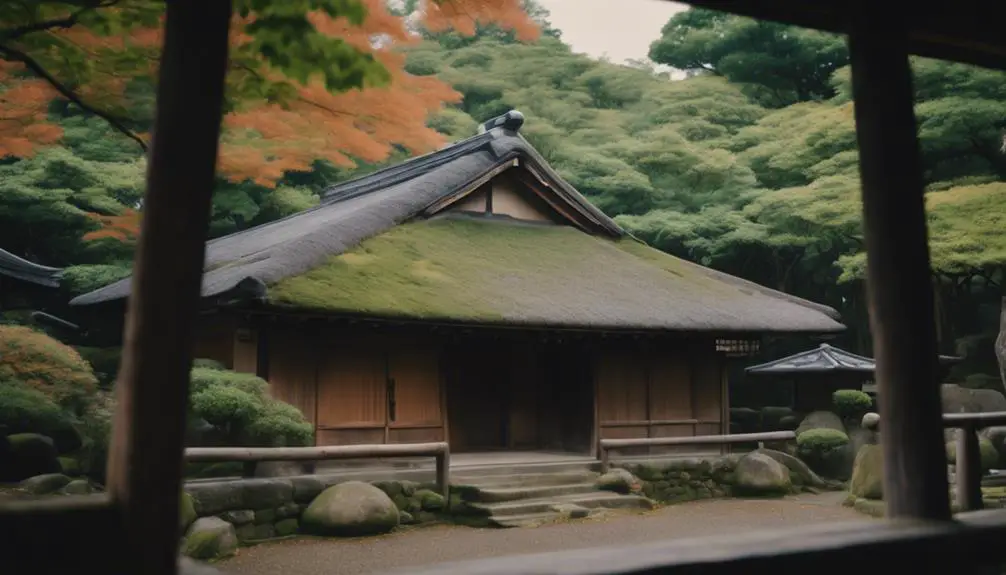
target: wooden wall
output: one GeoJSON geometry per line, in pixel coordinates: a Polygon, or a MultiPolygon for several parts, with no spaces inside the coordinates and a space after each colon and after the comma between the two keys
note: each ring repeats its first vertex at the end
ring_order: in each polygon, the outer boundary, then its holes
{"type": "MultiPolygon", "coordinates": [[[[708,347],[692,342],[670,343],[641,352],[638,348],[613,348],[600,352],[595,361],[599,431],[600,438],[620,438],[673,437],[724,433],[726,398],[722,362],[716,355],[710,342],[708,347]]],[[[657,451],[681,451],[685,448],[670,448],[636,449],[640,453],[653,453],[657,451]]]]}

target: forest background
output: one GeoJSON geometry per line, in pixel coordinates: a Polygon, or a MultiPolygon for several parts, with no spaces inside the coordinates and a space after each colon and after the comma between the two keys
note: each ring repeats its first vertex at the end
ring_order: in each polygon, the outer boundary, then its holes
{"type": "MultiPolygon", "coordinates": [[[[621,65],[573,53],[538,2],[460,2],[463,12],[421,10],[436,3],[365,1],[307,0],[285,3],[292,10],[315,9],[307,33],[298,33],[284,9],[263,13],[264,1],[242,0],[235,4],[255,17],[235,22],[218,187],[213,200],[211,235],[216,238],[314,206],[326,187],[474,134],[478,123],[516,107],[528,118],[522,132],[566,179],[631,233],[665,251],[838,309],[850,329],[833,343],[869,356],[871,347],[863,289],[865,269],[860,213],[857,156],[846,44],[842,37],[693,8],[673,16],[651,46],[650,58],[621,65]],[[669,65],[688,77],[675,80],[652,63],[669,65]]],[[[24,15],[0,16],[0,227],[0,248],[40,264],[67,268],[59,296],[41,295],[23,306],[73,319],[73,312],[59,302],[124,276],[130,269],[143,190],[145,146],[151,126],[159,16],[153,2],[87,1],[57,3],[26,0],[23,4],[43,26],[26,27],[24,15]]],[[[913,60],[941,352],[967,355],[955,376],[973,386],[999,386],[992,341],[997,332],[1006,257],[1006,235],[1001,232],[1006,201],[1006,77],[1000,72],[918,58],[913,60]]],[[[24,321],[23,315],[6,311],[6,322],[24,321]]]]}

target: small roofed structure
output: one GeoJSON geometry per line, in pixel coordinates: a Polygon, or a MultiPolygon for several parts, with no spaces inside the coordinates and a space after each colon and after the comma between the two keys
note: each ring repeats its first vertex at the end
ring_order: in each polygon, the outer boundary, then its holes
{"type": "MultiPolygon", "coordinates": [[[[551,450],[591,454],[599,439],[721,434],[727,429],[726,352],[718,342],[756,339],[765,333],[829,333],[844,330],[836,310],[668,255],[635,239],[556,173],[520,132],[525,117],[512,111],[483,123],[478,134],[437,151],[329,188],[316,208],[211,241],[206,247],[202,289],[204,311],[196,341],[196,354],[268,379],[273,395],[298,407],[315,426],[318,445],[449,441],[452,452],[494,450],[551,450]]],[[[73,299],[75,307],[121,305],[132,291],[129,278],[73,299]]]]}
{"type": "MultiPolygon", "coordinates": [[[[823,342],[816,348],[744,369],[747,375],[762,378],[773,377],[792,384],[792,400],[794,409],[805,412],[825,408],[830,405],[833,392],[839,389],[859,389],[874,395],[873,375],[875,370],[875,359],[849,352],[823,342]]],[[[944,378],[950,366],[962,360],[958,357],[940,355],[939,359],[941,370],[940,379],[944,378]]]]}
{"type": "Polygon", "coordinates": [[[31,262],[4,250],[0,248],[0,275],[10,278],[48,287],[58,287],[63,272],[62,268],[46,266],[31,262]]]}

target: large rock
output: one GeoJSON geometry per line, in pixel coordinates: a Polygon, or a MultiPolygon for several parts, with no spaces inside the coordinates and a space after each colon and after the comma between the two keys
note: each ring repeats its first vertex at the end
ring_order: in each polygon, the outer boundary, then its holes
{"type": "Polygon", "coordinates": [[[819,429],[821,428],[832,429],[845,432],[846,428],[841,419],[837,414],[829,411],[816,411],[808,414],[801,422],[796,431],[797,436],[806,431],[812,429],[819,429]]]}
{"type": "Polygon", "coordinates": [[[19,487],[29,493],[36,495],[43,495],[57,492],[71,482],[71,478],[60,473],[49,473],[28,478],[21,482],[19,487]]]}
{"type": "Polygon", "coordinates": [[[183,533],[195,522],[198,517],[195,508],[192,496],[188,493],[183,491],[180,495],[179,512],[179,520],[180,532],[183,533]]]}
{"type": "Polygon", "coordinates": [[[301,519],[301,527],[305,532],[322,535],[353,536],[373,535],[389,532],[399,524],[400,518],[399,511],[394,502],[380,489],[368,483],[356,481],[350,481],[330,487],[313,500],[304,512],[301,519]]]}
{"type": "Polygon", "coordinates": [[[864,445],[859,450],[855,458],[850,485],[850,492],[860,498],[878,500],[883,498],[883,457],[881,445],[864,445]]]}
{"type": "Polygon", "coordinates": [[[598,489],[608,491],[625,494],[639,492],[641,488],[640,482],[632,473],[625,469],[619,468],[614,468],[599,477],[595,480],[595,485],[598,489]]]}
{"type": "Polygon", "coordinates": [[[784,495],[791,490],[792,484],[790,473],[786,466],[775,459],[763,453],[753,452],[742,457],[738,462],[734,472],[734,493],[741,495],[784,495]]]}
{"type": "Polygon", "coordinates": [[[195,521],[188,531],[182,545],[182,554],[195,559],[216,559],[232,555],[237,551],[238,541],[234,527],[229,523],[216,517],[203,517],[195,521]]]}
{"type": "Polygon", "coordinates": [[[990,389],[968,389],[955,384],[942,384],[941,389],[941,399],[944,413],[976,413],[1006,411],[1006,398],[1001,391],[990,389]]]}
{"type": "Polygon", "coordinates": [[[759,449],[757,452],[770,457],[785,466],[790,472],[791,483],[798,485],[803,485],[820,488],[826,487],[825,481],[819,476],[804,462],[798,458],[787,453],[769,449],[759,449]]]}
{"type": "Polygon", "coordinates": [[[42,474],[60,473],[62,470],[53,441],[49,438],[40,434],[28,433],[12,434],[7,437],[9,448],[9,463],[2,472],[3,479],[9,481],[16,481],[42,474]]]}

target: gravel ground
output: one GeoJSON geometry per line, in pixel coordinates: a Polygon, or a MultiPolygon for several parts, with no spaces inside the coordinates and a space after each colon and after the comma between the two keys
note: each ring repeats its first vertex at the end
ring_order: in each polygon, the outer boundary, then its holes
{"type": "Polygon", "coordinates": [[[749,500],[727,499],[680,504],[645,513],[611,513],[598,518],[531,528],[499,529],[475,529],[466,527],[440,526],[413,529],[379,537],[341,540],[299,539],[265,544],[242,549],[236,557],[216,565],[223,573],[235,575],[346,575],[381,573],[391,570],[454,561],[612,545],[652,543],[666,538],[704,536],[758,529],[784,528],[828,522],[871,521],[862,514],[841,506],[844,493],[827,493],[819,495],[805,495],[778,500],[749,500]]]}

